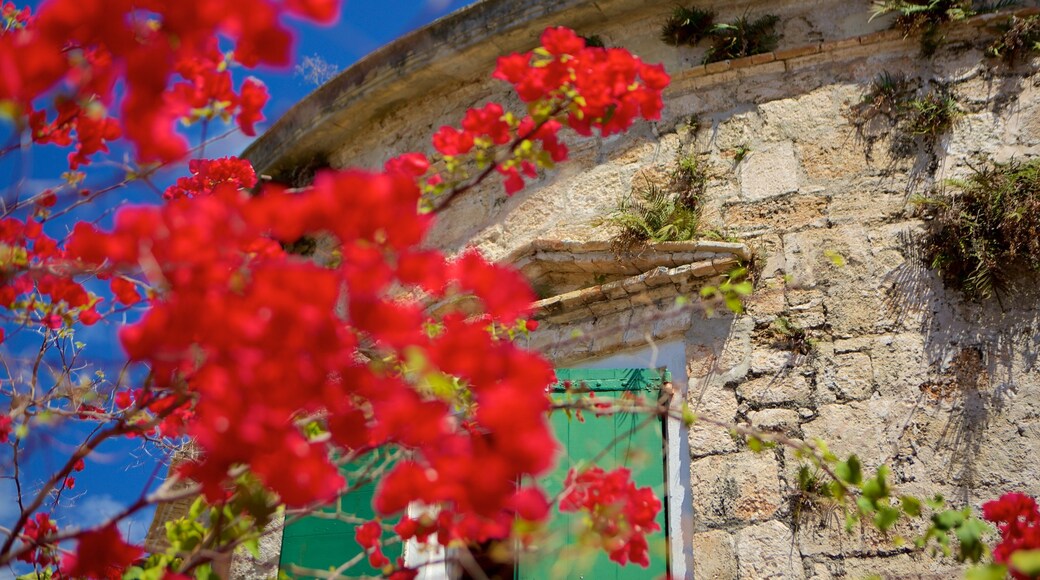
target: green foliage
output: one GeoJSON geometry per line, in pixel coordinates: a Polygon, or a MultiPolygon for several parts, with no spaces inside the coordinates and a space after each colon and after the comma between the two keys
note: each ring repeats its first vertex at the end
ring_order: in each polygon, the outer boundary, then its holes
{"type": "Polygon", "coordinates": [[[923,56],[932,56],[944,40],[943,27],[947,23],[961,20],[979,14],[997,11],[1017,4],[1016,0],[993,0],[986,2],[979,2],[971,0],[874,0],[871,19],[891,13],[897,14],[895,25],[907,36],[920,33],[922,37],[921,42],[921,51],[923,56]]]}
{"type": "Polygon", "coordinates": [[[715,15],[714,11],[676,6],[672,13],[662,27],[660,37],[663,42],[673,46],[694,45],[707,35],[712,26],[715,15]]]}
{"type": "Polygon", "coordinates": [[[897,119],[903,112],[908,102],[913,99],[915,88],[914,83],[904,75],[894,75],[886,71],[879,75],[872,81],[870,88],[853,111],[858,118],[867,120],[882,114],[890,119],[897,119]]]}
{"type": "Polygon", "coordinates": [[[162,580],[170,570],[189,574],[199,580],[218,579],[208,561],[214,555],[232,550],[237,546],[242,546],[255,556],[259,555],[259,537],[278,510],[278,501],[255,476],[247,472],[236,478],[234,492],[229,500],[220,504],[210,504],[202,497],[196,498],[185,517],[165,522],[168,547],[166,551],[153,554],[141,563],[128,569],[124,575],[124,580],[162,580]]]}
{"type": "Polygon", "coordinates": [[[917,82],[900,75],[893,75],[887,72],[876,77],[859,103],[850,109],[850,120],[862,133],[864,125],[878,118],[884,119],[895,128],[898,136],[911,140],[917,138],[923,139],[926,144],[932,144],[956,125],[962,114],[955,97],[949,89],[944,86],[934,85],[927,89],[919,88],[917,82]]]}
{"type": "MultiPolygon", "coordinates": [[[[736,314],[744,313],[744,300],[753,293],[753,282],[749,279],[750,271],[747,266],[739,266],[721,277],[721,281],[717,286],[707,285],[701,288],[700,293],[702,300],[721,300],[729,310],[736,314]]],[[[712,313],[709,307],[708,314],[712,313]]]]}
{"type": "Polygon", "coordinates": [[[767,333],[775,345],[790,351],[805,355],[812,353],[815,349],[815,344],[805,329],[791,321],[788,316],[777,316],[767,329],[767,333]]]}
{"type": "Polygon", "coordinates": [[[906,131],[911,135],[929,138],[936,138],[952,129],[962,114],[956,100],[948,90],[941,88],[937,88],[918,98],[912,99],[906,103],[906,131]]]}
{"type": "Polygon", "coordinates": [[[1040,550],[1036,549],[1030,550],[1019,550],[1011,554],[1009,561],[1012,569],[1019,573],[1031,578],[1035,578],[1040,576],[1040,550]]]}
{"type": "Polygon", "coordinates": [[[780,20],[778,16],[770,14],[762,16],[753,20],[745,14],[733,22],[715,24],[708,33],[713,43],[705,55],[704,62],[708,63],[740,58],[772,51],[778,46],[780,36],[775,29],[780,20]]]}
{"type": "Polygon", "coordinates": [[[1000,59],[1009,66],[1013,66],[1020,61],[1025,60],[1040,52],[1040,16],[1035,15],[1022,18],[1011,16],[1001,27],[1001,35],[988,46],[987,53],[991,56],[1000,59]]]}
{"type": "Polygon", "coordinates": [[[746,144],[742,144],[733,149],[734,163],[739,164],[746,159],[751,152],[750,146],[746,144]]]}
{"type": "Polygon", "coordinates": [[[916,200],[935,215],[930,222],[931,231],[925,241],[926,257],[947,283],[960,288],[971,298],[986,299],[1010,292],[1014,288],[1016,276],[1022,271],[1040,272],[1040,160],[1021,162],[1013,161],[1006,163],[986,162],[983,166],[974,168],[966,180],[952,183],[955,192],[916,200]]]}
{"type": "Polygon", "coordinates": [[[705,193],[710,176],[697,155],[688,155],[679,158],[671,175],[671,187],[678,195],[679,204],[692,208],[699,207],[705,193]]]}
{"type": "Polygon", "coordinates": [[[644,187],[634,195],[621,199],[615,209],[604,219],[597,223],[614,226],[620,230],[613,240],[614,251],[621,252],[640,244],[690,240],[698,236],[702,200],[709,177],[698,157],[691,155],[679,159],[671,174],[669,186],[665,189],[647,179],[644,187]]]}
{"type": "Polygon", "coordinates": [[[612,242],[616,251],[623,251],[639,244],[690,240],[696,236],[699,217],[699,208],[686,206],[677,196],[655,184],[649,183],[636,195],[621,199],[615,210],[601,222],[621,229],[612,242]]]}

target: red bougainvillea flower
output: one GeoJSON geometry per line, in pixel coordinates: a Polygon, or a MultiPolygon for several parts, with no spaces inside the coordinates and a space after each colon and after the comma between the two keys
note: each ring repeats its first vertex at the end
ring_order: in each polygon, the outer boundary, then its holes
{"type": "Polygon", "coordinates": [[[98,530],[85,533],[80,536],[75,554],[66,555],[62,562],[63,572],[74,578],[105,579],[122,576],[122,572],[144,553],[140,547],[125,543],[114,523],[98,530]]]}
{"type": "MultiPolygon", "coordinates": [[[[1022,493],[1009,493],[996,500],[983,504],[983,514],[985,519],[996,524],[1002,538],[993,550],[993,556],[995,563],[1008,564],[1013,553],[1022,550],[1033,550],[1040,549],[1040,510],[1035,499],[1022,493]]],[[[1009,572],[1017,580],[1028,580],[1029,577],[1013,569],[1009,572]]]]}
{"type": "Polygon", "coordinates": [[[583,511],[588,514],[589,532],[598,536],[603,546],[609,553],[610,559],[622,565],[632,562],[645,567],[649,565],[648,546],[645,535],[661,529],[656,520],[662,504],[649,488],[636,488],[630,477],[630,470],[621,467],[609,473],[595,466],[580,472],[572,469],[566,479],[564,485],[566,491],[560,500],[559,508],[561,512],[583,511]]]}

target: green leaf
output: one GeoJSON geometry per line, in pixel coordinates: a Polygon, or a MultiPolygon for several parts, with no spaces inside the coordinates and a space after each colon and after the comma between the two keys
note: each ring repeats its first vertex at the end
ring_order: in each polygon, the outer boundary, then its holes
{"type": "Polygon", "coordinates": [[[945,505],[945,501],[944,497],[940,494],[936,494],[932,499],[925,500],[925,504],[930,508],[934,510],[938,510],[943,509],[945,505]]]}
{"type": "Polygon", "coordinates": [[[894,525],[899,518],[900,514],[899,510],[886,505],[882,505],[878,507],[878,512],[875,517],[874,520],[875,525],[882,531],[886,531],[894,525]]]}
{"type": "Polygon", "coordinates": [[[251,538],[242,542],[242,546],[255,558],[260,558],[259,542],[259,538],[251,538]]]}
{"type": "Polygon", "coordinates": [[[1035,549],[1031,550],[1020,550],[1011,554],[1010,559],[1011,568],[1016,571],[1028,576],[1033,577],[1040,576],[1040,549],[1035,549]]]}
{"type": "Polygon", "coordinates": [[[843,267],[846,265],[846,261],[844,257],[840,254],[832,250],[826,250],[823,255],[830,260],[834,266],[839,267],[843,267]]]}
{"type": "Polygon", "coordinates": [[[921,502],[917,498],[910,496],[902,496],[900,500],[903,511],[908,515],[912,517],[921,517],[921,502]]]}
{"type": "Polygon", "coordinates": [[[932,521],[939,530],[945,531],[954,529],[964,522],[964,515],[961,511],[955,510],[949,510],[932,515],[932,521]]]}
{"type": "MultiPolygon", "coordinates": [[[[968,561],[977,562],[982,559],[985,553],[985,545],[982,541],[982,537],[992,530],[987,524],[975,517],[966,517],[965,522],[956,529],[956,534],[960,544],[959,557],[960,561],[968,561]]],[[[965,515],[970,514],[970,510],[965,510],[965,515]]]]}
{"type": "Polygon", "coordinates": [[[748,446],[753,452],[758,453],[762,452],[765,448],[764,443],[758,438],[750,435],[747,439],[748,446]]]}
{"type": "Polygon", "coordinates": [[[998,564],[983,565],[975,566],[968,569],[965,574],[965,580],[1005,580],[1007,576],[1008,571],[1006,566],[998,564]]]}
{"type": "Polygon", "coordinates": [[[725,297],[725,303],[728,309],[737,314],[743,313],[743,304],[741,300],[738,296],[731,296],[733,295],[725,297]]]}
{"type": "Polygon", "coordinates": [[[862,481],[862,467],[857,455],[851,455],[848,460],[840,463],[835,466],[835,472],[838,478],[847,483],[854,485],[859,485],[862,481]]]}
{"type": "Polygon", "coordinates": [[[865,481],[861,489],[863,496],[867,498],[872,502],[876,502],[881,499],[888,497],[890,492],[887,482],[888,468],[884,464],[878,467],[875,478],[865,481]]]}
{"type": "Polygon", "coordinates": [[[750,296],[753,292],[753,284],[749,281],[744,281],[732,285],[732,291],[737,294],[743,296],[750,296]]]}
{"type": "Polygon", "coordinates": [[[203,498],[199,496],[193,503],[190,507],[188,513],[188,519],[193,520],[198,519],[202,512],[205,508],[205,503],[203,498]]]}

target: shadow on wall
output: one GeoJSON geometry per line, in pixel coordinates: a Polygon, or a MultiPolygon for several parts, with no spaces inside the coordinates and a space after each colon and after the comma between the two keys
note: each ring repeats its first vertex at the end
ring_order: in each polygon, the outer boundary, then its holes
{"type": "Polygon", "coordinates": [[[948,416],[936,439],[920,443],[932,447],[936,453],[947,454],[947,474],[958,489],[960,500],[966,503],[972,500],[972,490],[981,485],[994,485],[979,480],[978,464],[986,436],[995,436],[988,430],[997,420],[1016,421],[1009,415],[1016,397],[1026,384],[1040,354],[1040,309],[1040,281],[1034,276],[1022,281],[1014,297],[1014,309],[1003,306],[995,298],[980,302],[967,299],[956,289],[946,287],[935,272],[930,269],[923,254],[922,233],[907,230],[900,235],[900,250],[906,260],[886,277],[887,298],[884,305],[898,326],[913,326],[924,335],[924,354],[929,367],[929,378],[918,386],[920,393],[904,424],[896,445],[898,450],[917,414],[935,407],[948,416]]]}

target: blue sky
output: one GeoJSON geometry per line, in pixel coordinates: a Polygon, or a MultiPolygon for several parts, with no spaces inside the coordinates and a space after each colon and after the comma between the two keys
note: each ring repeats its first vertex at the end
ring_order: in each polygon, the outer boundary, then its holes
{"type": "MultiPolygon", "coordinates": [[[[293,21],[297,34],[296,58],[316,55],[341,70],[367,54],[407,32],[468,4],[473,0],[344,0],[339,23],[325,28],[293,21]]],[[[75,491],[67,496],[71,508],[56,514],[61,524],[88,525],[101,522],[141,494],[155,472],[162,455],[132,440],[103,445],[87,462],[87,470],[77,475],[75,491]]],[[[10,200],[15,195],[26,196],[59,182],[67,151],[50,146],[32,148],[28,155],[14,154],[0,158],[0,193],[10,200]]],[[[22,458],[23,484],[31,489],[63,462],[85,434],[83,426],[70,426],[58,429],[36,431],[27,442],[27,454],[22,458]]],[[[292,106],[317,87],[291,70],[267,70],[237,71],[236,83],[248,73],[264,80],[272,96],[264,113],[268,119],[257,127],[261,133],[292,106]]],[[[87,343],[92,360],[110,368],[122,358],[111,329],[99,325],[78,333],[77,339],[87,343]]],[[[0,346],[0,355],[10,360],[22,358],[39,346],[39,336],[24,329],[20,335],[0,346]]],[[[10,480],[0,479],[0,525],[9,525],[17,515],[14,486],[10,480]]],[[[101,207],[113,208],[126,203],[156,203],[157,196],[143,187],[125,188],[101,207]]],[[[252,140],[239,133],[206,147],[206,157],[239,154],[252,140]]],[[[151,512],[140,514],[123,527],[131,540],[140,542],[151,518],[151,512]]],[[[88,178],[88,185],[104,182],[120,174],[97,164],[88,178]]],[[[188,171],[180,166],[157,177],[156,184],[160,189],[188,171]]],[[[59,238],[71,225],[70,221],[48,223],[48,233],[59,238]]],[[[0,473],[10,473],[10,447],[0,450],[0,473]]],[[[13,129],[0,120],[0,143],[8,144],[13,129]]],[[[0,579],[12,578],[13,570],[0,568],[0,579]]],[[[0,395],[0,408],[4,413],[10,402],[0,395]]],[[[188,132],[197,139],[197,127],[188,132]]],[[[210,135],[221,131],[211,128],[210,135]]]]}

